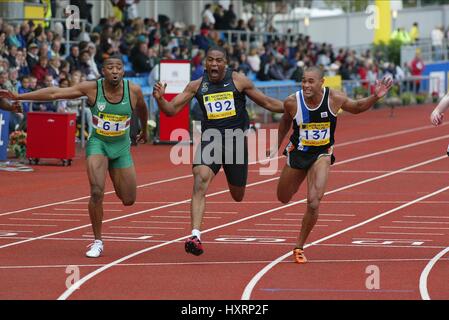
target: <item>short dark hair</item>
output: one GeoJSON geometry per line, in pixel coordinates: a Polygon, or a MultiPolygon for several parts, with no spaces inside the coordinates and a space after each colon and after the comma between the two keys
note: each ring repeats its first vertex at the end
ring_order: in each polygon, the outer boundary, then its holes
{"type": "Polygon", "coordinates": [[[318,73],[319,77],[319,79],[325,78],[324,77],[324,73],[323,69],[317,66],[311,66],[307,67],[304,71],[304,73],[309,72],[314,72],[318,73]]]}
{"type": "Polygon", "coordinates": [[[218,51],[222,53],[223,53],[224,56],[226,60],[228,60],[227,53],[226,49],[225,48],[220,46],[215,45],[208,48],[210,49],[207,50],[206,57],[209,53],[209,52],[214,51],[218,51]]]}
{"type": "Polygon", "coordinates": [[[117,53],[115,53],[109,56],[110,57],[105,58],[103,64],[106,64],[108,60],[115,59],[116,59],[120,60],[122,64],[124,64],[123,59],[121,55],[117,53]]]}

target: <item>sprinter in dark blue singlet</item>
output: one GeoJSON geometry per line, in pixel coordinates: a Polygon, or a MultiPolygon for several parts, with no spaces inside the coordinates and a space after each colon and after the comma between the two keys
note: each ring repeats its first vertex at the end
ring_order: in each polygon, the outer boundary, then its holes
{"type": "Polygon", "coordinates": [[[212,153],[202,152],[196,154],[193,167],[194,183],[191,206],[192,234],[185,242],[185,251],[198,256],[203,253],[203,248],[200,238],[200,230],[205,207],[205,196],[209,185],[222,166],[226,176],[231,196],[236,201],[242,201],[245,193],[247,173],[248,169],[246,138],[240,132],[244,132],[248,128],[249,122],[245,101],[247,96],[257,104],[269,111],[283,113],[283,105],[282,101],[268,97],[256,89],[254,85],[246,76],[228,69],[226,51],[221,47],[212,47],[207,51],[206,62],[206,71],[203,77],[188,84],[184,90],[169,102],[164,99],[165,85],[158,82],[154,88],[153,95],[157,102],[159,109],[167,115],[175,115],[195,97],[201,106],[204,117],[202,128],[201,150],[213,149],[212,153]],[[220,148],[210,148],[211,144],[220,145],[220,148]],[[239,148],[239,141],[242,142],[243,147],[239,148]],[[236,148],[244,152],[235,152],[236,148]]]}
{"type": "Polygon", "coordinates": [[[337,114],[340,109],[355,114],[368,110],[381,98],[387,93],[392,84],[392,78],[385,78],[381,81],[377,81],[374,95],[360,100],[352,100],[343,93],[323,86],[324,81],[322,69],[315,67],[310,67],[304,71],[301,90],[290,96],[284,102],[285,111],[280,123],[278,141],[279,147],[293,122],[293,132],[286,150],[287,164],[282,171],[277,190],[278,199],[283,203],[288,203],[307,176],[308,191],[307,198],[307,210],[303,217],[301,229],[293,254],[295,262],[304,264],[307,260],[304,254],[304,245],[318,218],[318,213],[320,202],[324,194],[330,165],[335,161],[333,154],[334,135],[337,121],[337,114]]]}

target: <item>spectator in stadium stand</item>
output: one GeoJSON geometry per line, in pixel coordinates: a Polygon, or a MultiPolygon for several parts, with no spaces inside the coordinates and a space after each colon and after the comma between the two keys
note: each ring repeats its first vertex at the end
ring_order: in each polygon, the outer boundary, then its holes
{"type": "MultiPolygon", "coordinates": [[[[30,79],[28,76],[24,76],[21,81],[21,85],[19,87],[18,92],[19,94],[31,92],[30,87],[29,89],[30,83],[30,79]]],[[[23,110],[24,114],[25,114],[30,111],[29,110],[30,106],[30,102],[23,102],[21,103],[23,110]]]]}
{"type": "Polygon", "coordinates": [[[225,30],[224,27],[224,19],[223,21],[224,15],[224,9],[222,5],[218,4],[216,7],[213,15],[215,20],[214,29],[217,30],[225,30]]]}
{"type": "Polygon", "coordinates": [[[84,76],[85,74],[86,79],[88,80],[92,80],[96,79],[96,77],[89,63],[91,56],[90,58],[90,54],[88,50],[85,50],[81,52],[80,57],[80,69],[79,69],[84,76]]]}
{"type": "Polygon", "coordinates": [[[39,58],[39,62],[34,66],[32,70],[32,74],[37,78],[38,82],[39,83],[43,82],[45,77],[48,73],[48,57],[46,56],[40,56],[39,58]]]}
{"type": "MultiPolygon", "coordinates": [[[[421,53],[419,49],[417,49],[416,52],[414,59],[411,61],[410,65],[411,75],[414,76],[418,77],[422,76],[423,71],[425,67],[423,60],[421,58],[421,53]]],[[[420,80],[416,80],[415,83],[415,93],[418,93],[420,89],[420,80]]]]}
{"type": "MultiPolygon", "coordinates": [[[[37,103],[37,109],[38,111],[47,112],[55,112],[57,111],[57,107],[58,105],[56,101],[49,101],[47,102],[41,102],[37,103]]],[[[43,88],[52,87],[54,86],[54,80],[52,76],[50,75],[46,75],[43,82],[43,88]]]]}
{"type": "Polygon", "coordinates": [[[17,37],[20,43],[20,47],[22,48],[26,48],[29,40],[30,34],[30,26],[27,22],[23,22],[20,27],[20,31],[17,37]]]}
{"type": "Polygon", "coordinates": [[[61,55],[61,40],[57,40],[55,39],[52,43],[50,53],[51,57],[58,55],[58,56],[61,55]]]}
{"type": "Polygon", "coordinates": [[[48,69],[48,74],[52,76],[56,83],[57,84],[58,84],[60,79],[59,77],[60,71],[59,69],[61,65],[61,62],[59,56],[53,56],[49,61],[48,69]]]}
{"type": "Polygon", "coordinates": [[[95,61],[96,51],[96,47],[94,43],[93,42],[89,42],[87,46],[87,50],[89,51],[90,58],[88,62],[94,75],[96,79],[100,77],[101,76],[97,65],[95,61]]]}
{"type": "Polygon", "coordinates": [[[444,38],[443,27],[437,26],[431,31],[431,39],[433,56],[433,60],[438,61],[442,60],[444,58],[443,51],[443,42],[444,38]]]}
{"type": "Polygon", "coordinates": [[[72,72],[75,70],[79,70],[80,66],[79,51],[79,46],[77,45],[72,45],[70,49],[70,54],[66,59],[70,66],[70,72],[72,72]]]}
{"type": "Polygon", "coordinates": [[[233,10],[233,6],[234,5],[230,4],[227,11],[225,11],[223,19],[223,22],[225,30],[231,30],[237,19],[237,17],[233,10]]]}
{"type": "Polygon", "coordinates": [[[211,46],[211,42],[208,37],[209,31],[208,29],[204,28],[203,27],[200,31],[200,34],[195,36],[194,41],[194,45],[197,45],[199,49],[206,51],[207,51],[210,46],[211,46]]]}
{"type": "Polygon", "coordinates": [[[150,72],[152,68],[149,55],[149,51],[148,46],[145,39],[143,42],[139,40],[136,44],[131,51],[130,61],[131,60],[132,61],[132,65],[133,69],[136,73],[148,73],[150,72]]]}
{"type": "Polygon", "coordinates": [[[215,19],[211,9],[212,7],[212,5],[210,4],[206,4],[202,13],[203,22],[207,24],[209,28],[212,28],[215,24],[215,19]]]}
{"type": "Polygon", "coordinates": [[[8,54],[6,55],[6,59],[8,59],[10,67],[15,67],[17,66],[16,59],[17,51],[17,47],[13,45],[8,47],[8,54]]]}
{"type": "Polygon", "coordinates": [[[253,47],[250,50],[248,58],[247,56],[247,61],[251,69],[254,73],[258,73],[260,69],[261,61],[260,57],[258,53],[258,49],[257,47],[253,47]]]}
{"type": "Polygon", "coordinates": [[[410,35],[411,43],[415,43],[415,42],[419,41],[420,36],[419,25],[418,27],[418,22],[414,22],[409,33],[410,35]]]}
{"type": "Polygon", "coordinates": [[[5,28],[6,38],[5,42],[7,46],[13,46],[20,47],[21,44],[14,31],[14,29],[12,25],[7,25],[5,28]]]}
{"type": "Polygon", "coordinates": [[[36,43],[32,43],[28,46],[28,50],[26,58],[28,66],[31,69],[29,70],[33,70],[34,66],[39,62],[39,58],[38,53],[39,49],[36,43]]]}
{"type": "Polygon", "coordinates": [[[4,31],[0,29],[0,56],[2,56],[6,54],[7,52],[7,47],[5,42],[6,38],[6,33],[4,31]]]}
{"type": "Polygon", "coordinates": [[[12,67],[11,69],[10,67],[8,74],[9,80],[13,88],[13,92],[17,92],[18,90],[19,83],[18,80],[18,68],[12,67]]]}

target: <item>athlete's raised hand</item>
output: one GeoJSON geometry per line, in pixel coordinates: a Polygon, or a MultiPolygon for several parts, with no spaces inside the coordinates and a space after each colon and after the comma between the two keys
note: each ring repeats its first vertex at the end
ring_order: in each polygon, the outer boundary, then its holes
{"type": "Polygon", "coordinates": [[[375,95],[379,98],[381,98],[386,95],[386,94],[392,86],[393,84],[393,80],[391,76],[384,76],[382,80],[381,81],[377,80],[376,79],[375,90],[375,95]]]}
{"type": "Polygon", "coordinates": [[[165,93],[165,89],[167,85],[166,83],[162,84],[162,83],[158,81],[155,85],[153,89],[153,97],[156,99],[161,99],[165,93]]]}
{"type": "Polygon", "coordinates": [[[431,123],[435,126],[437,126],[441,124],[443,122],[444,114],[439,112],[438,110],[434,110],[431,114],[430,119],[431,123]]]}
{"type": "Polygon", "coordinates": [[[13,100],[17,100],[18,97],[17,94],[14,93],[8,90],[0,90],[0,98],[3,98],[13,100]]]}
{"type": "Polygon", "coordinates": [[[12,106],[12,110],[11,111],[15,113],[22,113],[23,111],[20,103],[18,102],[20,101],[14,101],[11,106],[12,106]]]}
{"type": "Polygon", "coordinates": [[[139,143],[145,144],[147,141],[148,140],[147,133],[146,131],[140,131],[138,135],[137,136],[136,141],[139,143]]]}

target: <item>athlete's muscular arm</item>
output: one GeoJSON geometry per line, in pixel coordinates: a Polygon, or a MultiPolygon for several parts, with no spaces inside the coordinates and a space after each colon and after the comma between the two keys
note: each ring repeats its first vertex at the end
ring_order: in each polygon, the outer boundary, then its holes
{"type": "Polygon", "coordinates": [[[331,90],[331,94],[332,108],[336,114],[340,108],[346,111],[351,113],[356,114],[363,112],[369,109],[379,100],[384,97],[391,87],[393,83],[392,79],[388,77],[384,77],[381,81],[376,81],[375,93],[369,97],[357,100],[350,99],[343,93],[335,90],[331,90]]]}
{"type": "Polygon", "coordinates": [[[66,88],[52,87],[45,88],[28,93],[18,94],[4,90],[0,90],[0,97],[1,97],[13,100],[23,100],[44,101],[48,101],[60,99],[72,99],[79,98],[83,96],[87,96],[95,94],[96,82],[92,81],[85,81],[74,86],[66,88]]]}
{"type": "Polygon", "coordinates": [[[14,103],[9,103],[6,99],[0,98],[0,109],[7,111],[18,113],[21,113],[22,111],[20,104],[18,101],[12,102],[14,103]]]}
{"type": "Polygon", "coordinates": [[[234,82],[236,85],[238,90],[245,93],[253,101],[260,106],[268,110],[273,112],[280,113],[284,112],[283,103],[281,100],[275,99],[267,96],[255,87],[253,83],[245,76],[241,74],[234,72],[233,77],[234,82]]]}
{"type": "Polygon", "coordinates": [[[443,121],[444,113],[449,107],[449,93],[447,93],[441,100],[436,107],[432,112],[430,118],[432,124],[436,126],[440,125],[443,121]]]}
{"type": "Polygon", "coordinates": [[[146,103],[144,99],[142,91],[140,87],[140,86],[132,84],[131,89],[137,98],[135,109],[139,118],[141,126],[141,130],[137,138],[137,142],[144,143],[148,142],[147,141],[147,130],[148,112],[146,103]]]}
{"type": "Polygon", "coordinates": [[[284,112],[279,124],[278,133],[278,148],[281,146],[282,142],[289,131],[291,127],[293,119],[295,115],[297,106],[296,97],[297,96],[293,94],[288,97],[287,98],[284,102],[284,112]]]}
{"type": "Polygon", "coordinates": [[[153,95],[157,102],[159,109],[167,115],[172,116],[176,115],[184,106],[192,100],[196,93],[198,89],[201,82],[201,77],[200,79],[190,82],[186,87],[183,92],[175,96],[169,103],[164,97],[166,84],[163,84],[159,82],[156,83],[153,90],[153,95]]]}

